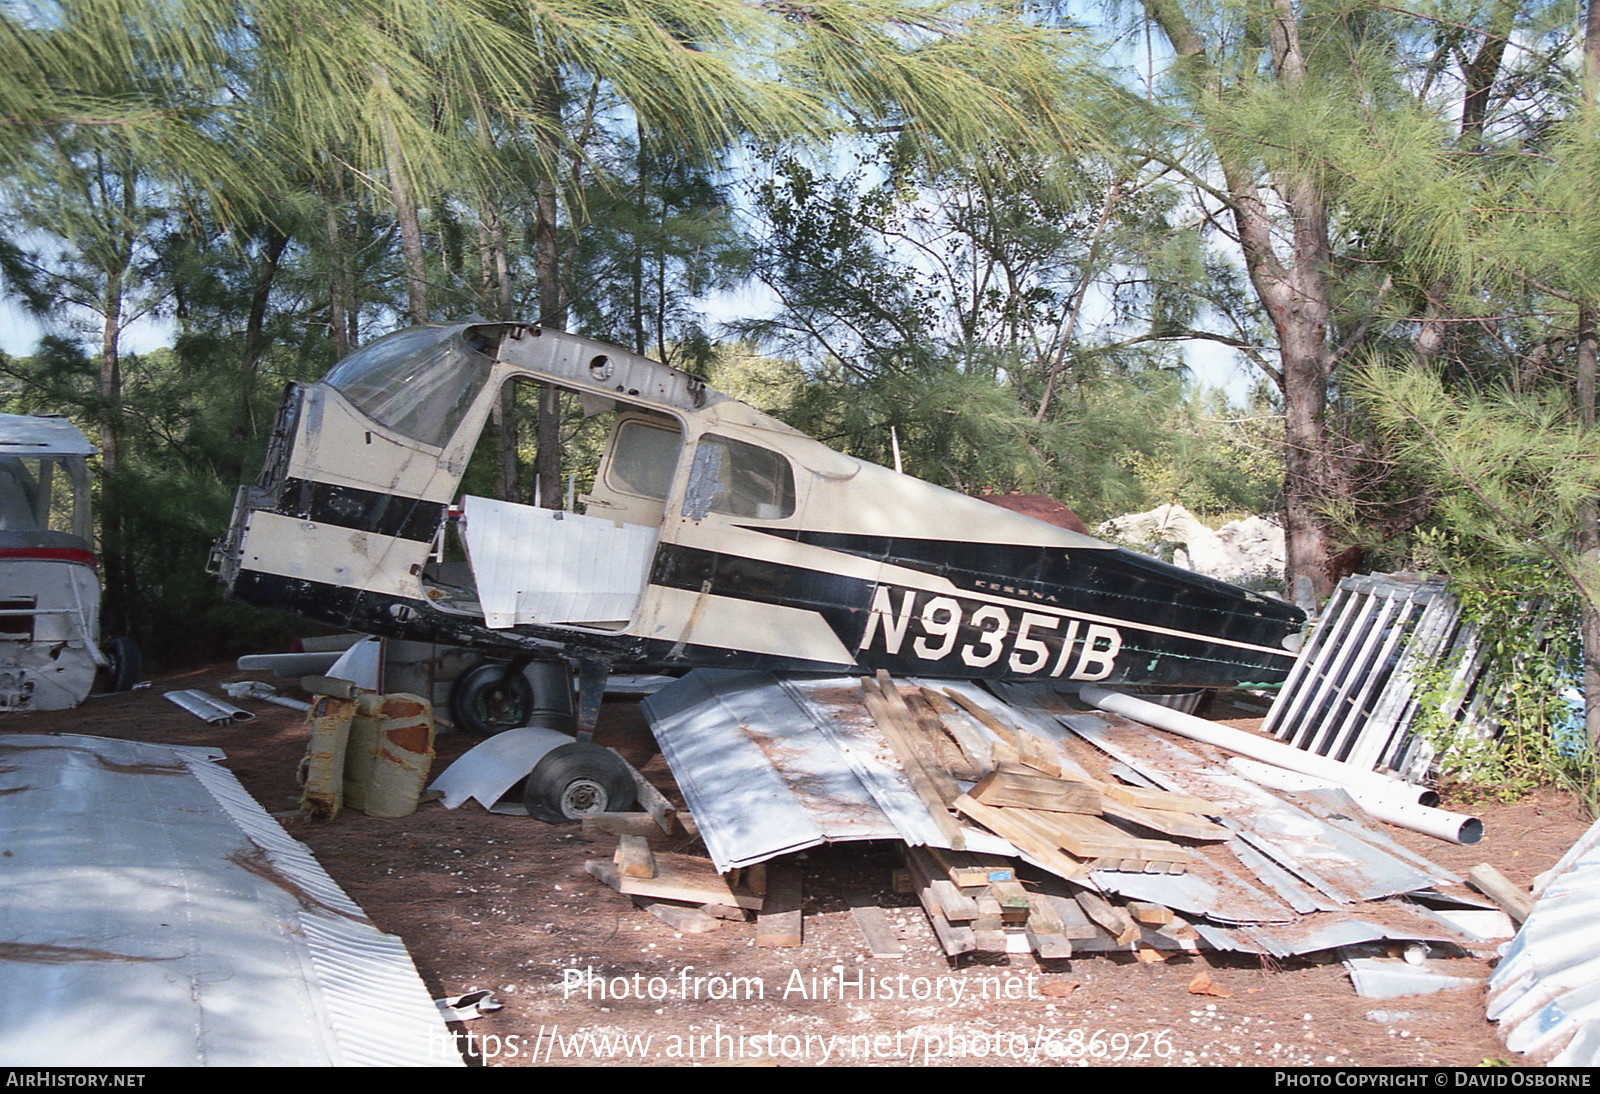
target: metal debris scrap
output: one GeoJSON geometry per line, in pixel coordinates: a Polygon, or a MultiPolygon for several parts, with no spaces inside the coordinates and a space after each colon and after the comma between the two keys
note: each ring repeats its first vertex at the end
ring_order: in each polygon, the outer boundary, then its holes
{"type": "Polygon", "coordinates": [[[7,736],[0,792],[0,823],[7,849],[0,865],[0,917],[7,925],[8,945],[0,950],[0,998],[29,1001],[0,1015],[0,1063],[13,1066],[117,1067],[190,1066],[460,1065],[451,1038],[398,937],[380,933],[298,842],[290,838],[216,761],[221,752],[78,736],[7,736]]]}
{"type": "Polygon", "coordinates": [[[718,870],[726,872],[822,842],[894,838],[908,846],[908,872],[948,953],[1007,949],[1019,937],[1044,958],[1097,950],[1219,949],[1284,957],[1369,942],[1423,940],[1467,947],[1483,942],[1410,897],[1461,880],[1401,847],[1367,822],[1354,802],[1339,790],[1290,798],[1264,790],[1190,744],[1112,714],[1086,712],[1047,690],[999,685],[1000,698],[971,683],[914,680],[800,679],[762,673],[700,670],[645,701],[644,708],[718,870]],[[1013,859],[1028,862],[1042,873],[1024,878],[1008,872],[1013,859]]]}
{"type": "Polygon", "coordinates": [[[1508,1048],[1554,1066],[1600,1066],[1600,952],[1595,947],[1594,929],[1600,918],[1600,825],[1597,821],[1536,885],[1533,908],[1489,980],[1487,1016],[1500,1024],[1508,1048]]]}

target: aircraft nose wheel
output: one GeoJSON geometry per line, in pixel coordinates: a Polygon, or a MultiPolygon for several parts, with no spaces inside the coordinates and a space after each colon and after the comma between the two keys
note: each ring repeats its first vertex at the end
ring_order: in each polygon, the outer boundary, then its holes
{"type": "Polygon", "coordinates": [[[531,816],[552,823],[574,821],[600,812],[627,812],[635,803],[635,789],[632,775],[623,761],[608,749],[586,742],[574,742],[554,748],[542,758],[527,778],[522,799],[531,816]]]}

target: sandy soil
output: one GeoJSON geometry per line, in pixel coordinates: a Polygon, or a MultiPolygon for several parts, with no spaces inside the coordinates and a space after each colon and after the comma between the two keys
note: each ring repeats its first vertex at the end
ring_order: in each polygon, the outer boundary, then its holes
{"type": "MultiPolygon", "coordinates": [[[[430,803],[408,818],[384,821],[347,811],[328,824],[297,818],[295,772],[307,740],[301,714],[247,700],[257,719],[234,727],[210,727],[160,697],[169,688],[205,687],[251,675],[216,667],[160,680],[150,690],[93,699],[76,711],[5,716],[0,732],[66,732],[224,748],[228,766],[268,811],[278,815],[380,927],[404,939],[426,984],[439,996],[487,988],[505,1005],[497,1013],[454,1027],[471,1061],[492,1065],[823,1063],[1469,1066],[1509,1056],[1484,1014],[1481,987],[1381,1001],[1360,999],[1337,961],[1273,964],[1228,957],[1179,957],[1151,966],[1124,957],[1090,956],[1043,964],[1030,956],[951,962],[940,953],[915,898],[891,891],[896,850],[890,845],[841,845],[796,856],[805,882],[805,941],[799,948],[757,949],[753,925],[728,921],[709,934],[682,935],[587,875],[585,860],[612,856],[615,840],[586,840],[577,828],[488,813],[472,803],[452,812],[430,803]],[[845,893],[874,892],[907,954],[873,960],[847,908],[845,893]],[[1193,991],[1202,972],[1213,995],[1193,991]]],[[[1396,839],[1458,873],[1486,860],[1523,885],[1550,866],[1588,825],[1572,800],[1547,792],[1514,804],[1478,808],[1488,833],[1480,844],[1464,848],[1390,828],[1396,839]]],[[[676,791],[635,702],[609,701],[602,714],[598,739],[616,748],[672,797],[676,791]]],[[[461,733],[443,733],[437,770],[476,742],[461,733]]],[[[1451,963],[1464,975],[1486,976],[1489,956],[1467,956],[1451,963]]]]}

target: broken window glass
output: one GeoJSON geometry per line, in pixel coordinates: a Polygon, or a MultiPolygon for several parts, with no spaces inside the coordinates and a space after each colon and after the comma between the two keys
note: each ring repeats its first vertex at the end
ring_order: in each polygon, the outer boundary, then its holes
{"type": "MultiPolygon", "coordinates": [[[[733,439],[709,434],[702,437],[697,451],[692,478],[708,480],[698,484],[704,490],[709,490],[709,512],[762,519],[782,519],[795,513],[795,485],[789,462],[777,452],[733,439]]],[[[695,495],[697,482],[691,481],[690,493],[695,495]]]]}

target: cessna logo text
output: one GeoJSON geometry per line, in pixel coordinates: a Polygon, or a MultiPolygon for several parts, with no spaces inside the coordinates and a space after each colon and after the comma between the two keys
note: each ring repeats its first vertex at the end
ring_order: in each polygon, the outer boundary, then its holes
{"type": "Polygon", "coordinates": [[[1004,662],[1011,672],[1092,681],[1110,677],[1123,641],[1117,628],[1053,614],[1023,610],[880,586],[876,592],[859,649],[879,649],[894,657],[907,645],[912,655],[927,662],[942,662],[954,656],[970,668],[986,668],[1004,662]]]}

